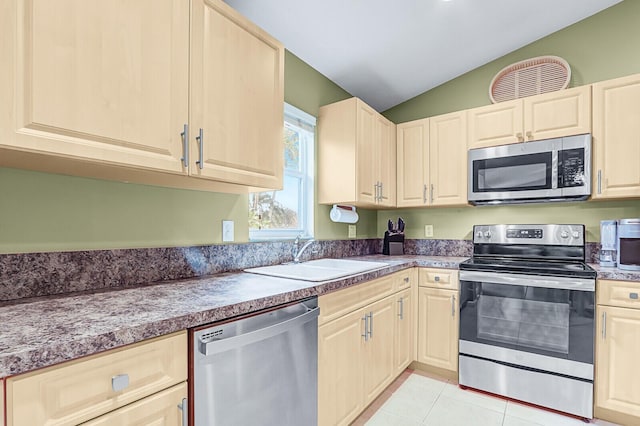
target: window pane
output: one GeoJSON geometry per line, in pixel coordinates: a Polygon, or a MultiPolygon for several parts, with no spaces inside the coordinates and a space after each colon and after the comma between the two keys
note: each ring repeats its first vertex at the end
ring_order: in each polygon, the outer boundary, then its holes
{"type": "Polygon", "coordinates": [[[292,128],[287,125],[284,129],[284,142],[285,148],[284,152],[285,156],[285,168],[294,170],[299,171],[301,166],[300,155],[300,135],[298,131],[292,128]]]}
{"type": "Polygon", "coordinates": [[[299,178],[285,175],[284,180],[283,190],[279,191],[273,191],[249,194],[249,225],[250,229],[299,229],[301,225],[300,199],[303,181],[299,178]]]}

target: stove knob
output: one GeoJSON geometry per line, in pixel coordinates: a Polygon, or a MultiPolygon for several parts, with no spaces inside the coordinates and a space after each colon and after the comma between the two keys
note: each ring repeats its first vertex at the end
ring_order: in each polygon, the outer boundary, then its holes
{"type": "Polygon", "coordinates": [[[486,231],[484,232],[484,236],[486,239],[490,239],[491,237],[491,233],[490,231],[486,231]]]}
{"type": "Polygon", "coordinates": [[[579,238],[580,237],[580,233],[577,231],[573,231],[572,235],[574,239],[575,238],[579,238]]]}
{"type": "Polygon", "coordinates": [[[476,235],[476,239],[480,240],[481,238],[482,240],[483,235],[482,231],[477,231],[476,235]]]}
{"type": "Polygon", "coordinates": [[[562,231],[560,235],[561,237],[561,238],[565,239],[569,237],[569,235],[566,231],[562,231]]]}

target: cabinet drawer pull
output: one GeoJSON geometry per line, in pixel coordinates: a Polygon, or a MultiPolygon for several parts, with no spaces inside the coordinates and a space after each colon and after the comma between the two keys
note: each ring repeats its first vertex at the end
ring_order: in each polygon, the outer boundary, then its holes
{"type": "Polygon", "coordinates": [[[516,137],[519,142],[523,142],[524,141],[523,134],[520,132],[519,131],[516,135],[516,137]]]}
{"type": "Polygon", "coordinates": [[[434,279],[435,282],[439,282],[440,280],[440,276],[435,276],[434,279]]]}
{"type": "Polygon", "coordinates": [[[638,293],[632,292],[634,293],[630,293],[629,296],[630,299],[637,300],[638,298],[638,293]]]}
{"type": "Polygon", "coordinates": [[[405,283],[408,283],[410,279],[408,278],[410,277],[405,277],[404,280],[405,283]]]}
{"type": "Polygon", "coordinates": [[[361,335],[361,337],[364,337],[365,342],[368,341],[368,318],[369,318],[367,314],[366,313],[364,317],[362,317],[362,321],[364,321],[364,334],[361,335]]]}
{"type": "Polygon", "coordinates": [[[113,376],[112,379],[112,390],[115,392],[119,392],[125,389],[129,386],[129,378],[128,374],[118,374],[120,375],[113,376]]]}
{"type": "Polygon", "coordinates": [[[183,398],[181,403],[177,405],[178,409],[182,411],[182,426],[188,426],[188,411],[187,398],[183,398]]]}
{"type": "Polygon", "coordinates": [[[203,163],[204,165],[203,158],[203,130],[201,127],[199,130],[199,134],[196,138],[197,144],[198,142],[199,155],[199,159],[196,163],[200,169],[203,169],[203,163]]]}
{"type": "Polygon", "coordinates": [[[181,134],[182,141],[183,145],[183,155],[181,159],[185,168],[188,168],[189,162],[189,149],[188,142],[189,144],[188,128],[188,124],[184,124],[183,131],[181,134]]]}

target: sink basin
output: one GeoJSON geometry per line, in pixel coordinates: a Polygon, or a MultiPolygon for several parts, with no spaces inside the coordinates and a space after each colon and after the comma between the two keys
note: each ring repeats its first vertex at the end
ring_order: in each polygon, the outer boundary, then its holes
{"type": "Polygon", "coordinates": [[[388,263],[338,259],[319,259],[306,262],[277,265],[245,269],[246,272],[271,276],[308,281],[324,281],[351,275],[378,269],[388,266],[388,263]]]}

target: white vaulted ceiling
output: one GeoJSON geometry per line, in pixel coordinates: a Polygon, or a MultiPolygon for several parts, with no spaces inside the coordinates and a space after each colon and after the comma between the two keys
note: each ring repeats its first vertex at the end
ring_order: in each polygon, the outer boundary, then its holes
{"type": "Polygon", "coordinates": [[[353,95],[359,97],[379,111],[385,110],[545,36],[581,20],[617,3],[622,0],[226,0],[226,2],[280,40],[287,49],[353,95]]]}

